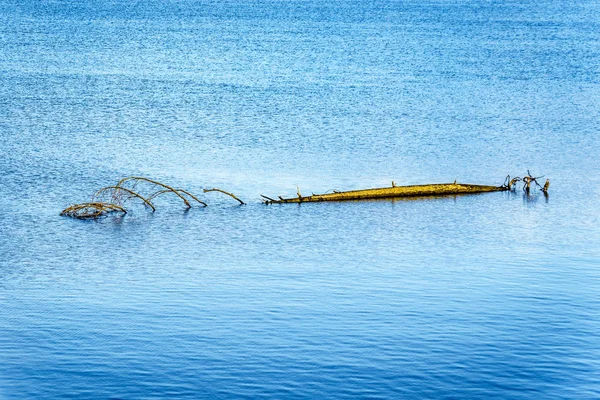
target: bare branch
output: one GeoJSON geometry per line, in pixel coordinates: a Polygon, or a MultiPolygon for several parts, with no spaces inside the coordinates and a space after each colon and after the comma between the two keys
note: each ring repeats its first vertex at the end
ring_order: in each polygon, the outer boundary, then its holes
{"type": "Polygon", "coordinates": [[[107,216],[109,213],[116,212],[120,212],[126,215],[127,211],[122,207],[115,204],[99,202],[92,202],[86,203],[72,205],[63,210],[60,214],[62,216],[66,216],[78,219],[94,219],[107,216]]]}
{"type": "Polygon", "coordinates": [[[123,191],[131,195],[131,197],[139,198],[147,205],[151,208],[154,213],[155,208],[151,202],[136,192],[127,188],[118,186],[109,186],[104,188],[103,188],[96,192],[93,197],[96,198],[102,194],[108,191],[112,191],[111,196],[116,199],[120,198],[118,195],[119,191],[123,191]]]}
{"type": "Polygon", "coordinates": [[[244,205],[245,203],[233,194],[217,188],[214,188],[210,189],[203,189],[204,193],[211,192],[215,191],[223,193],[233,198],[239,202],[240,202],[241,205],[244,205]]]}

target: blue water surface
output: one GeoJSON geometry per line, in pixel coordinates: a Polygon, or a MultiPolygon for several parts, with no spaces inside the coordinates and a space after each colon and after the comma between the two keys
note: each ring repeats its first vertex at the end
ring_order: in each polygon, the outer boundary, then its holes
{"type": "Polygon", "coordinates": [[[105,398],[417,398],[600,399],[600,6],[594,1],[340,0],[158,1],[0,0],[0,399],[105,398]],[[266,206],[259,194],[275,197],[382,186],[453,181],[500,185],[507,174],[523,176],[528,170],[551,180],[550,195],[505,192],[442,198],[266,206]],[[210,205],[187,210],[175,199],[157,199],[155,214],[133,201],[128,215],[84,222],[58,216],[68,204],[87,201],[96,190],[131,175],[151,177],[191,191],[210,205]],[[221,193],[202,193],[213,186],[233,192],[247,203],[244,207],[221,193]]]}

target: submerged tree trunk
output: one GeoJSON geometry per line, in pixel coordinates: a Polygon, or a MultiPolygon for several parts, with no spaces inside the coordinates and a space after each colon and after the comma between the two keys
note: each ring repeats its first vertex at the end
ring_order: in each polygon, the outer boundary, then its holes
{"type": "Polygon", "coordinates": [[[267,204],[291,203],[314,202],[337,201],[360,200],[386,198],[430,196],[470,194],[511,190],[506,185],[498,186],[463,184],[454,182],[454,183],[403,186],[396,186],[392,183],[391,187],[367,189],[321,194],[315,194],[308,196],[302,196],[298,192],[298,197],[288,198],[279,197],[278,200],[262,196],[267,204]]]}

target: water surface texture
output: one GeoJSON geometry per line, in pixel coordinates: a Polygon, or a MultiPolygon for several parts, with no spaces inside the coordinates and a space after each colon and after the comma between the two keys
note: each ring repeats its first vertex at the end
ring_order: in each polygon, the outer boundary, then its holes
{"type": "Polygon", "coordinates": [[[600,4],[593,1],[349,1],[98,1],[0,1],[0,399],[81,398],[429,398],[591,399],[600,397],[600,4]],[[549,197],[521,192],[427,199],[265,206],[259,194],[294,196],[298,186],[303,194],[401,184],[453,182],[501,184],[507,174],[524,175],[528,169],[551,180],[549,197]],[[94,191],[129,175],[148,176],[192,191],[210,204],[187,211],[175,201],[158,199],[155,214],[136,204],[126,217],[81,222],[57,215],[70,203],[87,201],[94,191]],[[245,207],[218,193],[201,193],[212,186],[231,191],[248,203],[245,207]]]}

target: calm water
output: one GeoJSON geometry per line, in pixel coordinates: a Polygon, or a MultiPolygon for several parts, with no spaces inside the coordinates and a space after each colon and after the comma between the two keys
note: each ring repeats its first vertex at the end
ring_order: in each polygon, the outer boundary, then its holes
{"type": "Polygon", "coordinates": [[[0,399],[79,398],[457,398],[600,398],[600,4],[592,1],[177,1],[0,1],[0,399]],[[298,185],[303,194],[387,185],[454,181],[500,185],[507,174],[522,175],[528,170],[551,178],[550,196],[524,196],[522,192],[420,200],[264,206],[258,195],[294,195],[298,185]],[[185,212],[180,204],[162,199],[154,215],[138,205],[126,217],[83,222],[57,216],[69,203],[88,201],[91,193],[128,175],[149,176],[200,194],[211,205],[185,212]],[[245,207],[218,193],[201,193],[212,186],[230,190],[249,203],[245,207]]]}

